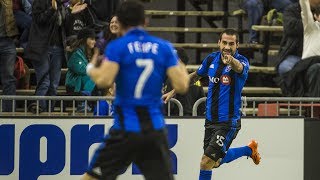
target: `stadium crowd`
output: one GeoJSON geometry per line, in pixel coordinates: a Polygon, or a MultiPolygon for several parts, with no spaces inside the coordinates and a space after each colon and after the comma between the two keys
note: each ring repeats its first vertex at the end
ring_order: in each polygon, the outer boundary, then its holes
{"type": "MultiPolygon", "coordinates": [[[[29,88],[30,78],[25,78],[25,82],[20,82],[23,77],[30,76],[27,65],[35,70],[37,88],[36,86],[35,95],[42,96],[55,96],[61,80],[61,68],[68,68],[65,83],[67,94],[74,95],[103,95],[110,94],[109,90],[97,88],[85,72],[86,66],[93,58],[102,61],[104,49],[109,42],[120,36],[120,27],[116,16],[113,16],[114,11],[122,1],[112,0],[105,1],[101,0],[88,1],[84,0],[1,0],[0,37],[0,61],[1,83],[3,95],[15,95],[19,83],[23,83],[23,88],[29,88]],[[24,49],[23,58],[18,58],[16,49],[20,47],[24,49]],[[21,63],[23,59],[25,64],[21,63]]],[[[248,42],[253,43],[259,43],[259,36],[257,32],[251,29],[252,25],[260,24],[262,17],[272,9],[283,14],[283,24],[284,30],[279,52],[276,68],[279,75],[276,81],[286,96],[320,96],[320,83],[317,77],[320,67],[319,61],[320,51],[318,44],[320,27],[320,0],[280,0],[242,0],[240,6],[247,12],[249,33],[248,42]]],[[[3,101],[2,111],[13,111],[12,101],[3,101]]],[[[40,112],[48,111],[47,101],[40,101],[40,112]]],[[[28,110],[35,113],[36,103],[28,104],[28,110]]],[[[79,103],[76,110],[80,112],[84,110],[84,103],[79,103]]],[[[55,110],[53,103],[51,111],[55,110]]]]}

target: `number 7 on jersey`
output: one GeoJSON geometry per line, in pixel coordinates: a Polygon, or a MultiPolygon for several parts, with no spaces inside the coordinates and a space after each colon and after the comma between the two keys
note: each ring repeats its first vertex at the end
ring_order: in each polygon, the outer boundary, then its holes
{"type": "Polygon", "coordinates": [[[134,96],[136,99],[140,99],[142,97],[142,93],[146,82],[150,76],[153,71],[154,67],[154,63],[152,59],[136,59],[136,65],[139,67],[143,67],[144,69],[139,78],[136,85],[135,89],[134,96]]]}

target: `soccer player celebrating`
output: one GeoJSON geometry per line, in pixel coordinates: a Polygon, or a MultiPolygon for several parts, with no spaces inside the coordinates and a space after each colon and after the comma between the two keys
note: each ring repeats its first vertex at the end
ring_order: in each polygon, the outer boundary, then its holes
{"type": "Polygon", "coordinates": [[[95,67],[95,61],[87,66],[87,72],[97,85],[103,87],[109,87],[116,81],[116,95],[114,103],[114,123],[113,128],[109,131],[109,136],[96,152],[90,164],[89,169],[82,180],[99,179],[113,180],[127,168],[132,162],[136,163],[146,179],[161,180],[172,180],[173,176],[171,172],[169,151],[165,128],[165,123],[162,112],[162,106],[161,91],[166,75],[170,79],[173,86],[177,92],[184,93],[188,90],[189,82],[189,78],[185,66],[179,62],[176,54],[171,44],[159,38],[149,35],[143,28],[145,20],[144,9],[143,4],[133,1],[126,1],[120,5],[117,15],[120,24],[120,28],[123,36],[111,42],[108,45],[105,51],[105,59],[99,67],[95,67]]]}
{"type": "MultiPolygon", "coordinates": [[[[191,83],[198,81],[202,77],[209,76],[209,84],[206,105],[206,118],[205,125],[204,146],[203,144],[204,153],[201,160],[199,180],[210,180],[212,175],[212,169],[217,168],[224,163],[228,163],[242,156],[250,156],[255,164],[259,164],[261,158],[258,152],[258,143],[254,140],[251,141],[248,146],[245,146],[237,148],[229,148],[233,140],[236,136],[241,127],[241,93],[248,76],[249,67],[249,63],[246,57],[241,55],[236,51],[239,45],[238,38],[238,33],[232,29],[227,29],[221,33],[218,43],[220,51],[209,54],[203,61],[201,66],[194,72],[189,75],[191,83]]],[[[175,94],[175,89],[163,96],[166,102],[175,94]]]]}

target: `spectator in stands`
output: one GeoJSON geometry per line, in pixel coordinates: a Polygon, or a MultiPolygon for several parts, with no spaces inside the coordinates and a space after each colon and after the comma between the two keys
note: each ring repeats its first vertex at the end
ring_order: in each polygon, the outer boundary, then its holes
{"type": "MultiPolygon", "coordinates": [[[[99,53],[99,49],[95,47],[96,40],[95,39],[96,35],[94,29],[83,28],[78,34],[78,38],[76,42],[71,46],[72,53],[67,63],[68,69],[66,76],[66,86],[68,94],[79,95],[91,95],[91,94],[95,87],[95,84],[86,73],[86,68],[88,63],[94,58],[98,58],[99,53]]],[[[79,112],[85,108],[83,103],[77,107],[79,112]]]]}
{"type": "Polygon", "coordinates": [[[68,10],[71,11],[74,6],[78,4],[82,4],[83,5],[85,9],[83,11],[76,14],[70,14],[70,15],[66,17],[66,35],[67,37],[71,37],[71,35],[74,39],[78,39],[76,37],[80,30],[86,27],[89,22],[89,16],[83,12],[87,12],[87,4],[85,3],[81,3],[84,1],[76,0],[71,0],[69,3],[68,10]]]}
{"type": "Polygon", "coordinates": [[[95,29],[97,33],[98,32],[102,31],[104,27],[105,27],[109,24],[107,22],[101,21],[98,18],[95,14],[91,7],[89,6],[81,0],[71,0],[70,4],[70,8],[71,10],[77,5],[81,5],[85,7],[86,8],[82,11],[76,14],[70,14],[66,19],[66,34],[68,38],[68,42],[71,41],[70,44],[72,44],[72,41],[76,40],[76,36],[81,29],[86,28],[90,28],[95,29]]]}
{"type": "MultiPolygon", "coordinates": [[[[199,99],[206,96],[201,85],[200,81],[197,81],[189,86],[189,89],[187,93],[183,95],[179,94],[177,94],[173,97],[175,98],[182,104],[183,108],[183,115],[186,116],[192,116],[194,103],[199,99]]],[[[188,64],[189,58],[184,48],[176,48],[177,53],[180,60],[181,61],[186,65],[188,64]]],[[[170,115],[179,115],[179,110],[177,106],[173,103],[172,105],[171,103],[170,115]]],[[[204,115],[205,108],[204,103],[203,103],[198,106],[198,115],[204,115]]],[[[166,93],[172,90],[171,84],[167,81],[165,87],[165,93],[166,93]]]]}
{"type": "Polygon", "coordinates": [[[300,0],[301,10],[302,8],[301,14],[303,22],[304,32],[304,39],[303,48],[302,59],[310,61],[311,59],[314,63],[309,64],[306,75],[307,83],[307,96],[316,97],[320,97],[320,82],[319,78],[320,68],[320,48],[319,44],[320,36],[320,5],[311,7],[309,0],[300,0]]]}
{"type": "MultiPolygon", "coordinates": [[[[64,26],[66,11],[65,7],[61,3],[61,1],[51,0],[34,0],[32,8],[32,23],[29,36],[29,40],[25,54],[25,58],[30,59],[35,70],[37,82],[37,87],[35,93],[38,96],[44,96],[46,95],[53,96],[57,95],[57,89],[59,85],[61,72],[61,63],[66,60],[65,47],[65,28],[64,26]]],[[[48,110],[46,101],[42,100],[39,103],[39,112],[48,110]]],[[[71,13],[77,13],[82,11],[85,7],[84,5],[74,6],[71,13]]],[[[35,113],[37,108],[35,102],[29,106],[29,111],[35,113]]],[[[54,102],[50,110],[53,111],[54,107],[54,102]]]]}
{"type": "MultiPolygon", "coordinates": [[[[14,69],[16,58],[16,49],[15,44],[13,40],[19,33],[16,25],[13,13],[12,6],[12,0],[0,0],[0,72],[3,94],[4,95],[16,95],[16,79],[14,75],[14,69]]],[[[2,107],[2,111],[7,112],[12,112],[12,101],[3,101],[2,107]]]]}
{"type": "Polygon", "coordinates": [[[290,71],[282,75],[282,77],[279,82],[279,84],[283,93],[288,96],[296,96],[300,97],[303,96],[316,97],[320,97],[320,81],[319,77],[320,69],[320,48],[319,44],[320,34],[320,6],[318,6],[311,8],[309,0],[300,0],[301,11],[304,33],[303,47],[302,60],[297,63],[290,71]]]}
{"type": "Polygon", "coordinates": [[[32,10],[31,4],[26,0],[12,0],[13,6],[13,11],[15,19],[21,35],[20,36],[19,42],[21,47],[25,48],[28,41],[29,32],[32,20],[31,14],[32,10]]]}
{"type": "MultiPolygon", "coordinates": [[[[100,54],[99,58],[98,59],[98,64],[100,64],[103,59],[103,54],[105,51],[107,44],[118,37],[120,37],[121,36],[120,31],[120,27],[119,22],[117,16],[114,15],[111,19],[111,20],[108,26],[104,28],[103,33],[102,31],[103,35],[101,38],[100,37],[96,43],[96,47],[99,48],[100,54]]],[[[105,89],[96,87],[93,93],[93,95],[100,96],[104,95],[107,90],[105,89]]]]}
{"type": "Polygon", "coordinates": [[[319,6],[312,8],[311,7],[309,1],[310,0],[300,0],[300,5],[302,10],[301,13],[303,23],[304,31],[304,39],[303,48],[302,59],[305,59],[314,56],[320,56],[320,48],[319,44],[320,36],[320,8],[319,6]]]}
{"type": "Polygon", "coordinates": [[[68,28],[67,29],[67,36],[70,36],[75,35],[82,29],[86,27],[88,28],[92,28],[96,30],[96,33],[104,29],[108,24],[107,22],[99,20],[95,13],[90,5],[88,5],[81,0],[71,0],[70,8],[73,10],[74,6],[81,5],[85,6],[86,8],[82,11],[76,14],[72,14],[69,16],[67,16],[66,23],[68,28]]]}
{"type": "Polygon", "coordinates": [[[281,75],[291,70],[298,61],[301,60],[302,55],[303,41],[303,25],[301,17],[301,8],[299,3],[293,3],[287,7],[283,14],[283,28],[284,28],[282,40],[281,40],[279,53],[278,57],[278,61],[276,66],[277,72],[281,75]]]}
{"type": "Polygon", "coordinates": [[[108,27],[104,29],[103,33],[103,37],[98,40],[96,46],[100,49],[100,53],[103,53],[108,43],[116,38],[121,36],[120,33],[120,28],[118,19],[116,15],[113,15],[111,19],[108,27]]]}
{"type": "Polygon", "coordinates": [[[276,9],[277,11],[281,12],[291,3],[293,3],[289,0],[245,0],[241,5],[243,9],[247,12],[248,16],[248,20],[249,38],[249,42],[252,43],[258,43],[259,39],[258,32],[252,30],[252,25],[259,25],[261,21],[262,16],[272,8],[276,9]]]}

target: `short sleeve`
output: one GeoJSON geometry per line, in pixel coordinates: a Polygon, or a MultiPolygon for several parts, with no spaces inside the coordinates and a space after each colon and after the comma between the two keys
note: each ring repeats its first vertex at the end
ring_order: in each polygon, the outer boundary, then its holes
{"type": "Polygon", "coordinates": [[[178,65],[178,57],[176,52],[173,47],[170,43],[166,43],[165,48],[165,65],[167,69],[174,66],[178,65]]]}
{"type": "Polygon", "coordinates": [[[213,57],[210,55],[208,56],[204,59],[202,63],[197,70],[197,74],[202,77],[207,76],[208,72],[207,64],[209,59],[213,57]]]}
{"type": "Polygon", "coordinates": [[[243,76],[248,76],[249,70],[249,63],[248,59],[243,56],[239,56],[241,57],[238,59],[243,66],[243,70],[241,74],[243,76]]]}
{"type": "Polygon", "coordinates": [[[108,60],[115,62],[119,64],[120,62],[120,51],[121,47],[120,49],[117,44],[118,44],[117,41],[113,41],[109,43],[105,50],[104,55],[108,60]]]}

